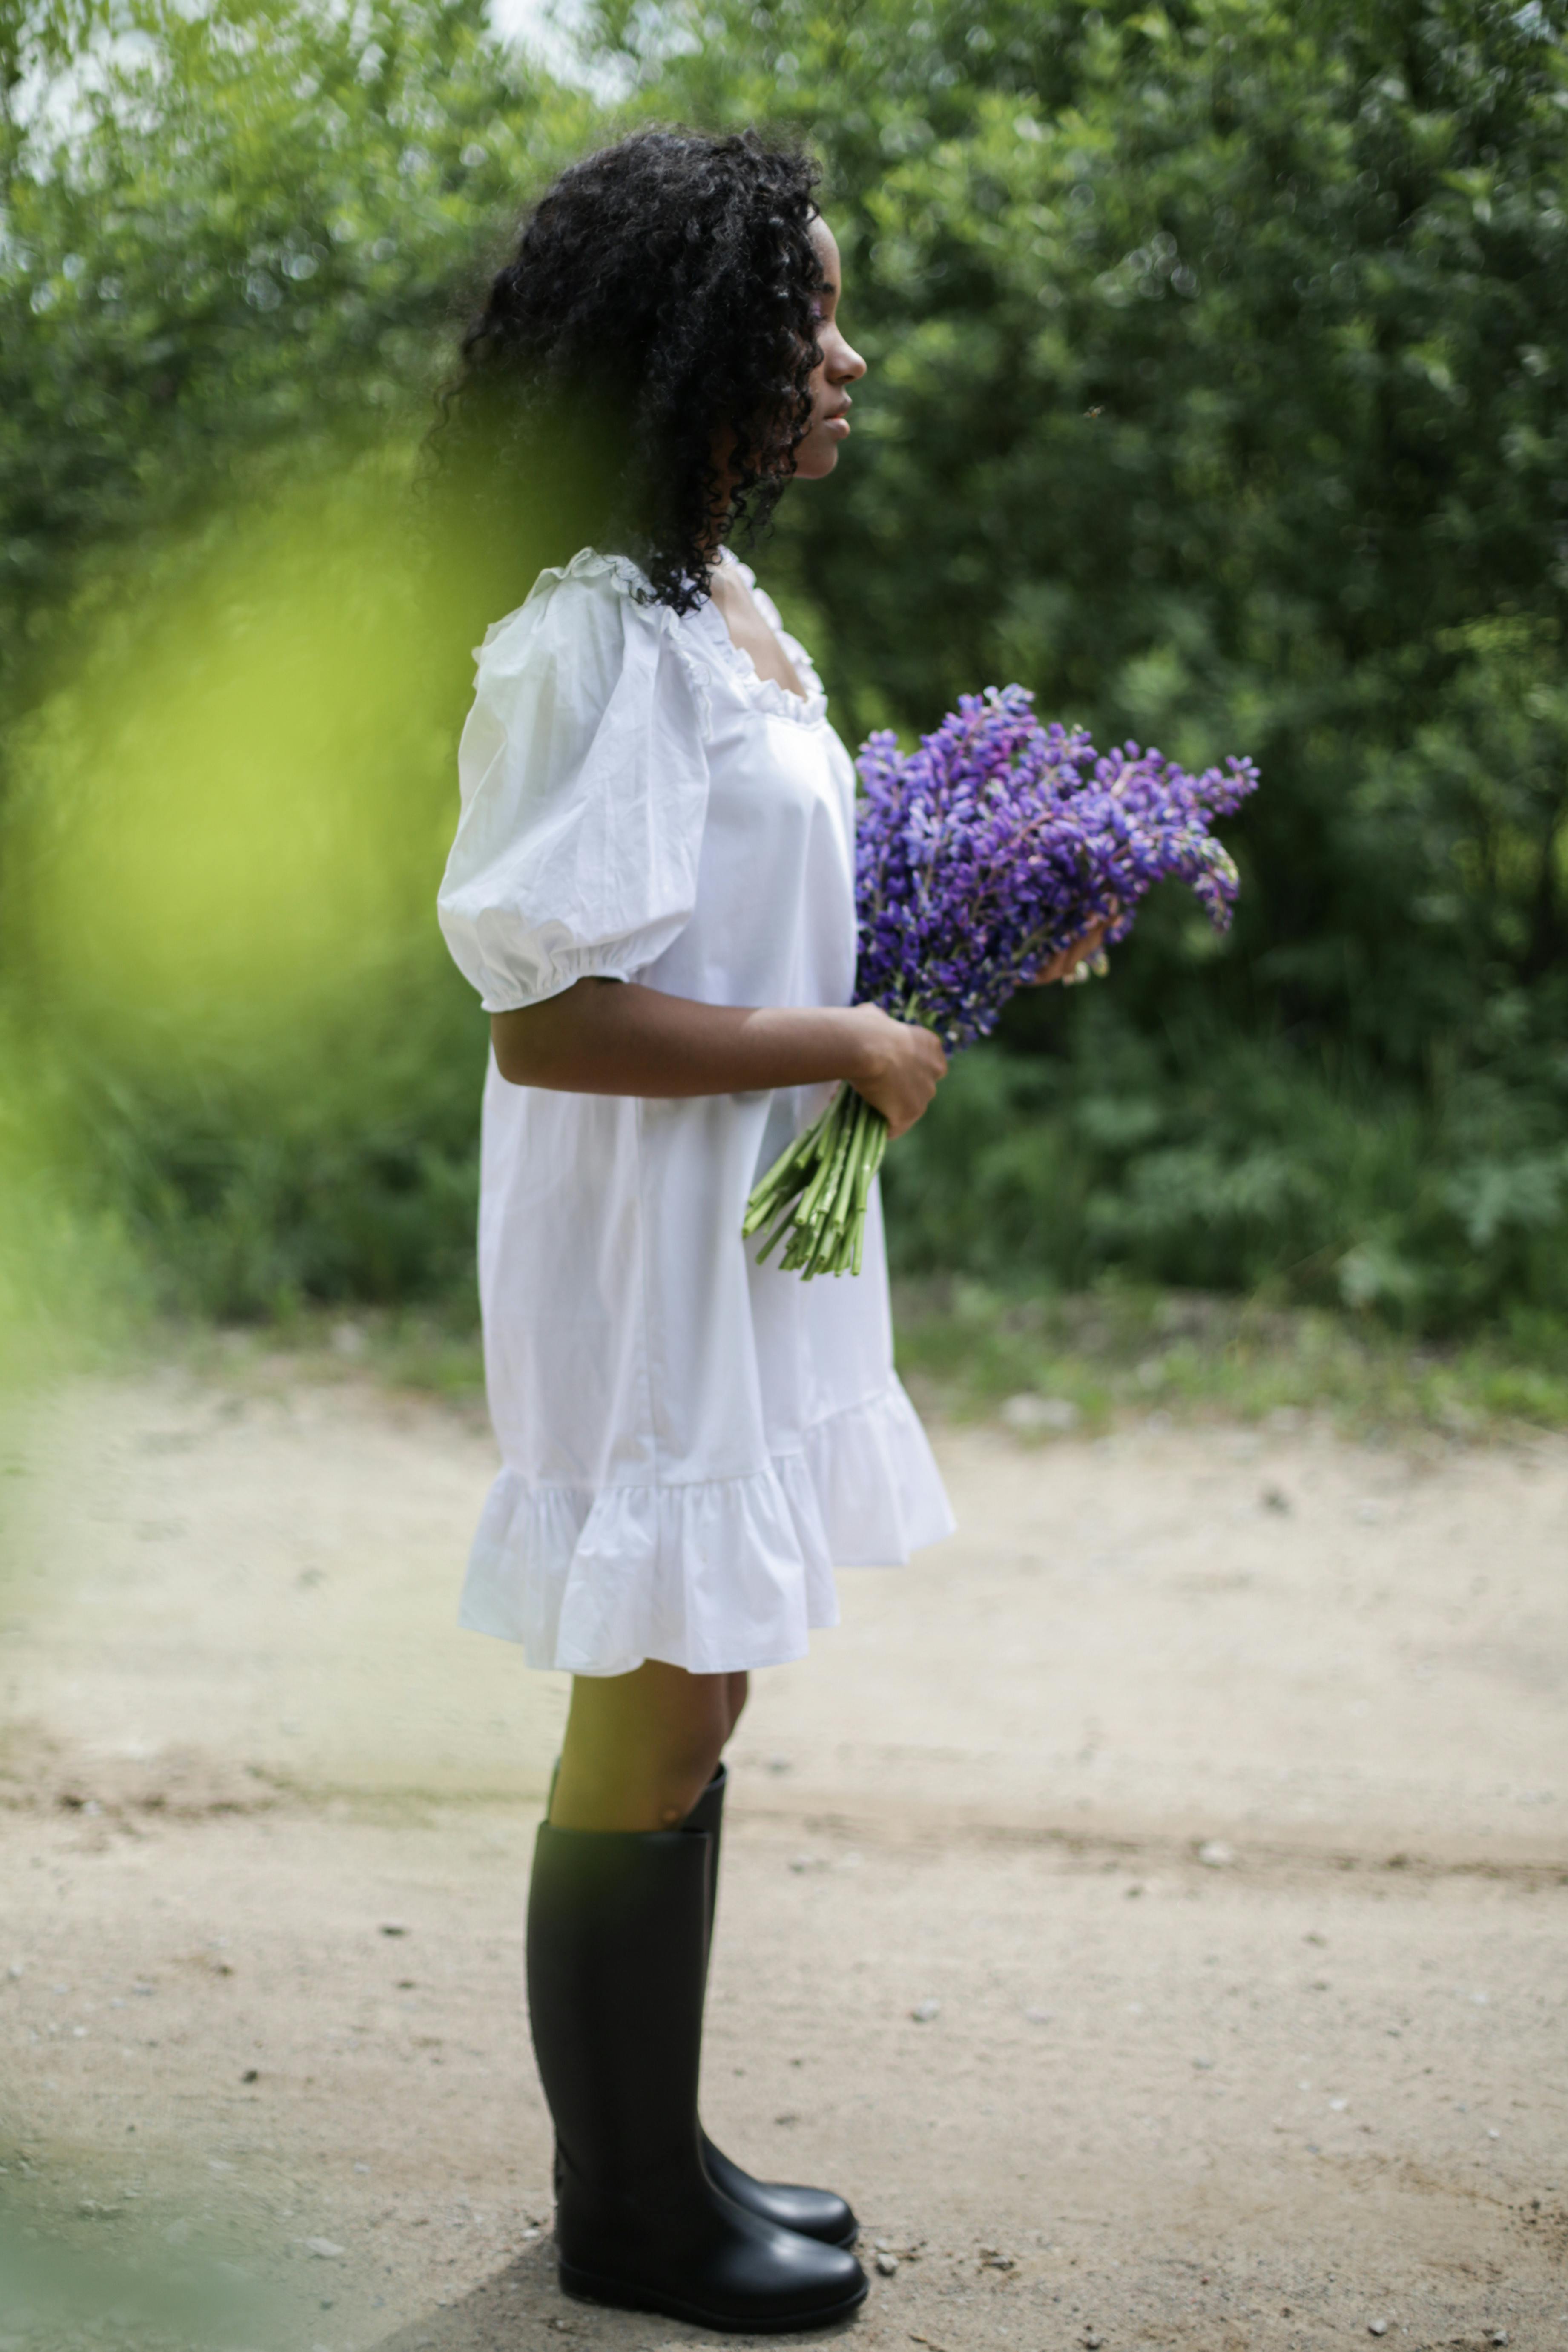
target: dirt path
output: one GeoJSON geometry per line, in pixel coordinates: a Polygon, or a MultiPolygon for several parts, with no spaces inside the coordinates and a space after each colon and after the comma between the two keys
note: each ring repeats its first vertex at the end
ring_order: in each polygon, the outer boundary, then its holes
{"type": "MultiPolygon", "coordinates": [[[[964,1533],[903,1573],[844,1576],[845,1623],[804,1664],[763,1677],[738,1744],[704,2098],[710,2127],[760,2170],[832,2180],[853,2196],[885,2268],[851,2341],[940,2352],[1146,2345],[1179,2352],[1344,2345],[1568,2347],[1566,2122],[1568,1443],[1413,1456],[1353,1448],[1307,1424],[1270,1431],[1145,1429],[1029,1450],[994,1432],[948,1432],[941,1447],[964,1533]]],[[[12,1448],[6,1577],[0,2042],[7,2204],[27,2230],[68,2217],[83,2254],[207,2248],[268,2288],[279,2307],[210,2342],[468,2352],[553,2340],[651,2352],[700,2332],[563,2302],[549,2261],[548,2137],[520,2012],[518,1934],[528,1851],[565,1693],[451,1623],[458,1562],[492,1459],[482,1428],[359,1383],[161,1374],[77,1389],[12,1448]]],[[[0,2288],[0,2348],[71,2340],[26,2290],[0,2288]]]]}

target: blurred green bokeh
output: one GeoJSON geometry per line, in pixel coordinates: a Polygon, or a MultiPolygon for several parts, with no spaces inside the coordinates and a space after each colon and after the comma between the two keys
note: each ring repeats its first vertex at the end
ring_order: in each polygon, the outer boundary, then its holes
{"type": "Polygon", "coordinates": [[[1153,904],[1107,987],[1022,1002],[889,1165],[893,1247],[903,1266],[1078,1287],[1109,1274],[1319,1301],[1433,1332],[1489,1330],[1523,1353],[1562,1354],[1568,1281],[1568,7],[1429,0],[1089,8],[1003,0],[701,0],[589,11],[584,87],[563,88],[489,37],[478,0],[382,0],[346,15],[281,0],[10,13],[0,34],[5,236],[0,241],[0,1069],[1,1282],[13,1333],[45,1306],[146,1297],[200,1312],[259,1318],[315,1298],[425,1299],[468,1316],[480,1020],[442,956],[429,907],[449,826],[475,583],[424,545],[414,458],[458,314],[522,202],[572,152],[647,115],[796,129],[821,149],[847,276],[847,321],[872,364],[834,486],[787,499],[763,564],[795,623],[819,643],[842,731],[929,726],[961,689],[1019,677],[1053,714],[1195,760],[1248,750],[1266,782],[1235,832],[1246,884],[1237,930],[1219,944],[1173,898],[1153,904]]]}
{"type": "Polygon", "coordinates": [[[75,1160],[109,1177],[105,1192],[186,1305],[256,1316],[308,1295],[395,1297],[461,1279],[469,1242],[471,1127],[483,1041],[430,920],[430,890],[449,827],[450,726],[437,640],[438,572],[411,536],[407,489],[395,467],[367,458],[235,512],[145,585],[134,609],[105,616],[70,676],[13,735],[9,934],[15,992],[33,1008],[68,1080],[75,1160]]]}
{"type": "Polygon", "coordinates": [[[57,2346],[110,2341],[134,2341],[153,2352],[177,2346],[285,2344],[293,2335],[278,2295],[257,2276],[254,2266],[208,2255],[194,2248],[174,2251],[165,2236],[143,2229],[140,2243],[109,2255],[82,2243],[83,2230],[42,2229],[16,2210],[0,2216],[0,2326],[14,2340],[57,2346]]]}

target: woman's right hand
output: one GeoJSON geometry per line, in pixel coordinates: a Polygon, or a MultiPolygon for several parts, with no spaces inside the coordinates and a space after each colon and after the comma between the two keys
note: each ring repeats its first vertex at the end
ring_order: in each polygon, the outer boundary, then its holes
{"type": "Polygon", "coordinates": [[[926,1111],[947,1068],[948,1057],[938,1038],[920,1024],[898,1021],[873,1004],[850,1007],[846,1018],[852,1030],[852,1053],[843,1076],[886,1118],[892,1139],[902,1135],[926,1111]]]}

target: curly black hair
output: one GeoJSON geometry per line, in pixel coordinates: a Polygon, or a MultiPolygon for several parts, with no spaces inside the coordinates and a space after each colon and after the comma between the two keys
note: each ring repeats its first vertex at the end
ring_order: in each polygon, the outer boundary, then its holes
{"type": "Polygon", "coordinates": [[[587,543],[633,555],[658,601],[683,614],[705,599],[713,544],[742,521],[757,526],[777,500],[811,415],[810,374],[820,360],[814,315],[823,271],[811,235],[818,167],[806,153],[758,137],[660,128],[642,130],[567,168],[523,219],[515,249],[463,336],[459,366],[444,391],[432,450],[447,479],[459,484],[470,524],[504,534],[516,556],[559,562],[587,543]]]}

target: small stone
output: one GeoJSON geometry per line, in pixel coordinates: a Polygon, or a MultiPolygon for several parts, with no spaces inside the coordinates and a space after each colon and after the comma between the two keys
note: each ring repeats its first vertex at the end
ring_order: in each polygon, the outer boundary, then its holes
{"type": "Polygon", "coordinates": [[[915,2005],[909,2013],[912,2021],[921,2023],[931,2021],[940,2014],[942,2004],[937,1999],[926,1999],[915,2005]]]}
{"type": "Polygon", "coordinates": [[[1086,2332],[1082,2340],[1087,2352],[1099,2352],[1104,2339],[1097,2333],[1086,2332]]]}
{"type": "Polygon", "coordinates": [[[342,2246],[323,2237],[308,2237],[302,2242],[308,2252],[316,2258],[326,2260],[342,2259],[345,2250],[342,2246]]]}
{"type": "Polygon", "coordinates": [[[1028,1436],[1046,1433],[1067,1434],[1077,1427],[1081,1417],[1079,1406],[1070,1399],[1045,1396],[1029,1391],[1008,1397],[999,1410],[1004,1425],[1017,1434],[1028,1436]]]}
{"type": "Polygon", "coordinates": [[[259,2070],[254,2067],[244,2070],[240,2078],[242,2084],[254,2084],[259,2080],[259,2070]]]}
{"type": "Polygon", "coordinates": [[[875,2256],[875,2266],[879,2275],[889,2278],[896,2274],[899,2267],[898,2258],[889,2252],[878,2251],[875,2256]]]}
{"type": "Polygon", "coordinates": [[[1260,1499],[1262,1507],[1273,1514],[1280,1516],[1291,1515],[1292,1506],[1288,1495],[1278,1486],[1270,1486],[1263,1490],[1260,1499]]]}
{"type": "Polygon", "coordinates": [[[1202,1865],[1212,1868],[1224,1868],[1233,1864],[1236,1858],[1234,1849],[1225,1840],[1210,1839],[1201,1843],[1197,1850],[1197,1859],[1202,1865]]]}
{"type": "Polygon", "coordinates": [[[1507,2330],[1500,2328],[1489,2331],[1488,2340],[1495,2347],[1505,2347],[1509,2342],[1509,2335],[1507,2330]]]}
{"type": "Polygon", "coordinates": [[[1194,2069],[1201,2071],[1209,2071],[1215,2067],[1215,2062],[1212,2056],[1194,2056],[1191,2062],[1194,2069]]]}
{"type": "Polygon", "coordinates": [[[1381,2320],[1377,2320],[1369,2324],[1368,2331],[1370,2335],[1380,2337],[1387,2333],[1387,2322],[1381,2320]]]}
{"type": "Polygon", "coordinates": [[[406,1924],[399,1922],[387,1922],[381,1925],[379,1933],[387,1937],[404,1937],[411,1932],[406,1924]]]}

